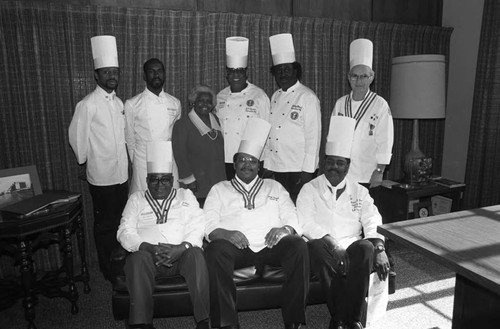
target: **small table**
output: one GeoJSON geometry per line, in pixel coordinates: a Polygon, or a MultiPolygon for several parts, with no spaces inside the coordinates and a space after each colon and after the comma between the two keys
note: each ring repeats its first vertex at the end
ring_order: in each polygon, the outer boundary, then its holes
{"type": "Polygon", "coordinates": [[[403,220],[411,219],[417,217],[413,212],[413,204],[426,201],[430,204],[431,197],[439,195],[447,198],[452,199],[451,212],[462,210],[462,206],[463,194],[465,189],[465,185],[450,187],[442,186],[431,182],[425,185],[408,188],[403,188],[396,186],[389,188],[381,186],[370,191],[370,193],[381,214],[383,219],[383,223],[390,223],[403,220]]]}
{"type": "Polygon", "coordinates": [[[4,278],[1,283],[0,302],[0,309],[4,309],[13,305],[17,299],[22,298],[25,311],[25,317],[28,322],[28,328],[36,328],[34,323],[37,295],[41,294],[48,297],[63,297],[71,301],[71,313],[76,314],[78,310],[78,293],[75,282],[80,281],[84,283],[84,293],[90,293],[89,278],[85,254],[85,243],[82,219],[82,204],[80,198],[76,201],[57,206],[44,215],[29,217],[24,219],[12,218],[0,215],[0,251],[13,257],[20,266],[20,278],[4,278]],[[60,244],[63,256],[63,265],[60,269],[46,273],[42,278],[37,279],[33,264],[33,253],[40,248],[45,248],[54,243],[60,244]],[[74,276],[73,263],[73,249],[71,241],[71,234],[76,234],[81,263],[81,275],[74,276]],[[62,289],[67,286],[67,290],[62,289]]]}
{"type": "Polygon", "coordinates": [[[394,241],[402,244],[427,256],[437,262],[446,266],[456,272],[456,280],[452,326],[453,329],[495,329],[500,327],[500,205],[494,206],[399,222],[382,225],[378,227],[378,232],[388,237],[394,241]]]}

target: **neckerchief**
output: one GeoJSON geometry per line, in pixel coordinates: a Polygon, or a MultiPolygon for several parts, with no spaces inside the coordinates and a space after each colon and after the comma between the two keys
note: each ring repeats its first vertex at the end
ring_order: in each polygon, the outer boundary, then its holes
{"type": "Polygon", "coordinates": [[[252,187],[251,186],[250,191],[246,191],[244,187],[241,182],[240,182],[235,178],[232,179],[231,182],[232,185],[238,193],[239,192],[243,197],[245,209],[246,207],[249,211],[255,208],[255,199],[263,184],[263,179],[259,177],[258,177],[256,181],[252,187]]]}
{"type": "Polygon", "coordinates": [[[355,128],[357,128],[359,122],[366,113],[369,107],[370,107],[374,100],[377,94],[371,91],[368,91],[367,95],[366,95],[357,111],[355,115],[353,116],[351,104],[352,99],[351,96],[351,92],[347,97],[347,98],[345,102],[345,106],[344,113],[345,111],[345,116],[353,118],[357,121],[356,122],[355,128]]]}
{"type": "Polygon", "coordinates": [[[145,195],[146,200],[153,210],[157,218],[157,224],[164,224],[167,220],[168,212],[170,208],[171,204],[177,193],[176,189],[172,188],[169,194],[166,199],[162,200],[161,204],[157,199],[153,198],[149,190],[146,190],[145,195]]]}

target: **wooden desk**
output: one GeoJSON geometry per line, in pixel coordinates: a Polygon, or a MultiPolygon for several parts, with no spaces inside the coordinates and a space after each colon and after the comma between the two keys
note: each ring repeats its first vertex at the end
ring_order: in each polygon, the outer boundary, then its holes
{"type": "Polygon", "coordinates": [[[12,256],[20,266],[20,278],[5,278],[1,281],[0,302],[0,309],[4,309],[14,304],[18,298],[22,298],[25,311],[25,317],[28,322],[28,328],[36,328],[34,323],[35,315],[35,306],[37,302],[37,295],[41,294],[48,297],[63,297],[71,301],[71,313],[78,313],[77,303],[78,295],[75,282],[80,281],[84,282],[84,293],[90,292],[89,277],[85,255],[85,241],[83,232],[82,213],[82,207],[81,200],[60,206],[45,215],[30,217],[23,219],[0,217],[0,253],[12,256]],[[33,253],[40,248],[45,248],[54,243],[59,243],[63,258],[63,265],[60,269],[46,273],[42,278],[37,278],[34,268],[33,259],[33,253]],[[81,261],[81,275],[74,275],[73,253],[71,239],[71,234],[76,234],[81,261]]]}
{"type": "Polygon", "coordinates": [[[378,232],[393,240],[421,253],[456,272],[456,280],[453,315],[453,329],[465,329],[488,328],[495,329],[500,328],[500,205],[424,218],[386,224],[378,227],[378,232]]]}

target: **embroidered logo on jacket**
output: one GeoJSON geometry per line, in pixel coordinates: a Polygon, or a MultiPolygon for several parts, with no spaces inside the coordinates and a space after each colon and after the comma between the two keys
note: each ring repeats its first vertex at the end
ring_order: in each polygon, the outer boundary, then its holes
{"type": "Polygon", "coordinates": [[[353,199],[351,195],[350,197],[350,199],[352,210],[352,212],[360,212],[362,207],[362,200],[360,199],[353,199]]]}
{"type": "Polygon", "coordinates": [[[250,107],[251,107],[255,104],[254,100],[250,100],[252,99],[248,100],[247,99],[246,105],[250,107]]]}

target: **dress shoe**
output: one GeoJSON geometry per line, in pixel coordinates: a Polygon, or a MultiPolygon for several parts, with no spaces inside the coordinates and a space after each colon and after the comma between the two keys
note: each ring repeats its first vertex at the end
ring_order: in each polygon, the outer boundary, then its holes
{"type": "Polygon", "coordinates": [[[197,329],[210,329],[209,320],[207,319],[203,320],[202,320],[197,323],[196,328],[197,329]]]}
{"type": "Polygon", "coordinates": [[[364,329],[363,325],[358,321],[356,321],[352,323],[350,327],[350,329],[364,329]]]}
{"type": "Polygon", "coordinates": [[[349,329],[351,328],[342,321],[334,321],[333,318],[330,322],[329,329],[349,329]]]}
{"type": "Polygon", "coordinates": [[[301,325],[300,323],[292,323],[290,324],[285,324],[285,329],[298,329],[302,326],[301,325]]]}

